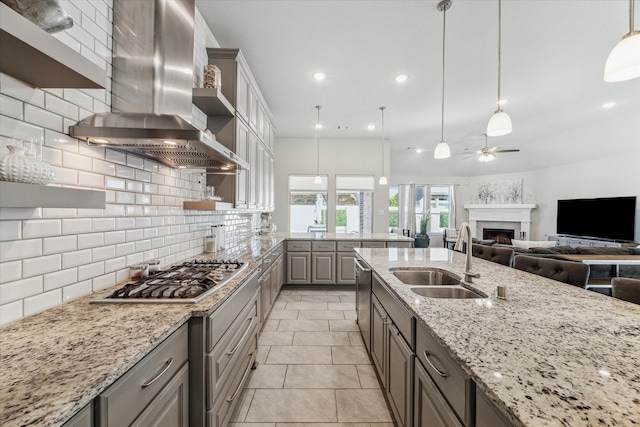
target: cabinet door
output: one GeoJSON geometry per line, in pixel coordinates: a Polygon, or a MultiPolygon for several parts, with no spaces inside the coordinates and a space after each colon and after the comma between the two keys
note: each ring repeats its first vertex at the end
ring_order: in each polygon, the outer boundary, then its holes
{"type": "Polygon", "coordinates": [[[141,415],[134,422],[131,427],[188,427],[189,423],[189,414],[188,410],[189,406],[188,397],[189,379],[188,362],[183,367],[147,407],[141,415]]]}
{"type": "Polygon", "coordinates": [[[336,257],[335,253],[320,252],[316,253],[312,253],[312,272],[311,283],[316,284],[335,284],[336,265],[335,261],[336,257]]]}
{"type": "Polygon", "coordinates": [[[94,404],[90,403],[87,405],[71,419],[64,424],[63,423],[63,427],[94,427],[93,416],[94,416],[93,409],[93,405],[94,404]]]}
{"type": "Polygon", "coordinates": [[[393,324],[390,324],[387,329],[386,337],[387,347],[386,391],[387,397],[396,419],[401,427],[410,427],[412,416],[411,412],[412,406],[412,393],[413,379],[414,355],[412,351],[406,343],[398,330],[393,324]]]}
{"type": "Polygon", "coordinates": [[[449,407],[446,401],[420,363],[416,359],[415,363],[414,390],[413,426],[418,427],[463,427],[463,425],[449,407]]]}
{"type": "Polygon", "coordinates": [[[258,145],[257,138],[251,133],[249,134],[248,155],[248,159],[250,167],[249,175],[248,190],[248,206],[251,210],[256,208],[257,198],[256,183],[257,185],[257,159],[258,145]]]}
{"type": "Polygon", "coordinates": [[[355,276],[355,258],[356,258],[354,253],[337,253],[337,284],[355,284],[356,279],[355,276]]]}
{"type": "Polygon", "coordinates": [[[282,263],[282,255],[276,260],[274,261],[272,269],[271,280],[270,285],[271,283],[271,303],[275,302],[279,292],[281,285],[281,275],[280,271],[282,263]]]}
{"type": "Polygon", "coordinates": [[[477,390],[476,401],[476,427],[511,427],[513,424],[508,421],[498,410],[493,403],[489,401],[485,394],[479,390],[477,390]]]}
{"type": "Polygon", "coordinates": [[[251,86],[249,89],[249,123],[250,127],[254,132],[258,133],[258,118],[259,100],[257,94],[251,86]]]}
{"type": "Polygon", "coordinates": [[[249,100],[250,86],[249,79],[245,71],[239,63],[236,63],[237,69],[236,103],[235,107],[237,112],[245,121],[249,122],[249,100]]]}
{"type": "Polygon", "coordinates": [[[286,283],[291,284],[311,284],[311,252],[293,252],[291,253],[287,253],[287,262],[286,267],[287,271],[286,276],[286,283]]]}
{"type": "Polygon", "coordinates": [[[371,328],[371,356],[379,376],[382,380],[384,382],[386,378],[386,353],[385,355],[386,324],[388,319],[387,314],[378,300],[374,297],[372,297],[371,328]]]}
{"type": "Polygon", "coordinates": [[[259,143],[257,144],[256,161],[256,179],[255,183],[256,187],[256,206],[259,210],[264,208],[264,167],[264,158],[265,158],[263,146],[259,143]]]}
{"type": "Polygon", "coordinates": [[[270,311],[271,307],[271,284],[272,268],[268,267],[262,274],[260,278],[261,296],[261,304],[262,314],[261,318],[264,323],[270,311]]]}
{"type": "MultiPolygon", "coordinates": [[[[236,120],[236,154],[245,161],[248,161],[249,135],[249,130],[246,124],[240,120],[236,120]]],[[[248,170],[241,170],[236,177],[236,193],[235,208],[246,208],[247,206],[248,170]]]]}

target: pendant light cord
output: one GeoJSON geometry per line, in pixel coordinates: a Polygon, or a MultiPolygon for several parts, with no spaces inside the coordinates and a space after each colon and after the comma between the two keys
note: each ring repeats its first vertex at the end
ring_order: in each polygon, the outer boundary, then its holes
{"type": "Polygon", "coordinates": [[[635,33],[634,32],[634,0],[630,0],[630,4],[629,9],[630,10],[629,15],[629,29],[630,27],[629,34],[635,33]]]}
{"type": "Polygon", "coordinates": [[[384,141],[385,137],[384,128],[385,130],[384,123],[384,111],[386,107],[380,107],[381,113],[381,128],[382,138],[381,142],[382,148],[382,175],[380,176],[384,177],[385,175],[384,164],[385,166],[384,159],[384,141]]]}
{"type": "Polygon", "coordinates": [[[446,18],[446,12],[447,8],[446,3],[443,9],[443,40],[442,63],[442,88],[441,111],[441,142],[444,141],[444,111],[445,105],[444,101],[445,97],[445,40],[446,18]]]}
{"type": "Polygon", "coordinates": [[[317,111],[317,115],[316,136],[317,156],[317,172],[316,176],[319,176],[319,151],[320,153],[319,147],[319,143],[320,123],[320,110],[323,106],[316,106],[317,111]]]}
{"type": "Polygon", "coordinates": [[[499,22],[498,35],[498,97],[497,101],[498,105],[497,109],[500,110],[501,88],[501,0],[498,0],[498,18],[499,22]]]}

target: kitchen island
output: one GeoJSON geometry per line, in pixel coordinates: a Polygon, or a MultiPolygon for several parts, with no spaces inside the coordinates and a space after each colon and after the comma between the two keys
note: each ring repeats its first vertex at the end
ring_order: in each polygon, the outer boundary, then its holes
{"type": "Polygon", "coordinates": [[[388,269],[433,267],[450,271],[461,276],[464,270],[465,255],[444,249],[397,249],[385,250],[359,248],[357,252],[397,299],[415,317],[417,324],[427,330],[474,381],[476,386],[514,426],[624,426],[640,424],[640,306],[486,261],[473,257],[473,271],[481,274],[470,286],[489,297],[482,299],[435,299],[419,296],[394,276],[388,269]],[[506,285],[506,300],[496,298],[496,285],[506,285]]]}
{"type": "Polygon", "coordinates": [[[61,426],[193,317],[210,315],[224,303],[262,264],[262,258],[285,240],[328,240],[413,241],[409,238],[392,234],[328,234],[304,233],[298,234],[278,233],[256,236],[234,251],[198,255],[192,258],[213,259],[236,259],[249,265],[215,294],[196,304],[90,304],[90,301],[114,291],[122,284],[68,302],[61,305],[0,327],[0,425],[7,427],[28,425],[61,426]]]}

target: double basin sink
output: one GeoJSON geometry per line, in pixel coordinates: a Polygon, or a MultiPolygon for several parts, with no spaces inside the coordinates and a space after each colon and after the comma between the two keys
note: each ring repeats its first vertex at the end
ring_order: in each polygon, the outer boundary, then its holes
{"type": "Polygon", "coordinates": [[[434,268],[422,268],[418,269],[394,268],[389,271],[403,283],[410,286],[411,291],[421,296],[432,298],[461,299],[486,298],[486,296],[475,290],[470,289],[462,280],[459,276],[448,271],[434,268]]]}

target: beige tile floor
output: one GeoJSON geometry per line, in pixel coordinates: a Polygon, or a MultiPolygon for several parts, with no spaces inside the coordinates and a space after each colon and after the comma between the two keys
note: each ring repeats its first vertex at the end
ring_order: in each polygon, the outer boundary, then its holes
{"type": "Polygon", "coordinates": [[[258,366],[252,373],[246,385],[230,427],[390,427],[394,426],[375,373],[367,354],[355,320],[355,291],[288,289],[284,286],[265,324],[259,341],[258,366]]]}

